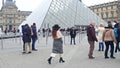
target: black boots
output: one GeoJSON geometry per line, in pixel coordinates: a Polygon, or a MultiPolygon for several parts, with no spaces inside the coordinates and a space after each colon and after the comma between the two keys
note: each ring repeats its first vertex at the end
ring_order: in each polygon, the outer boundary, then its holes
{"type": "MultiPolygon", "coordinates": [[[[59,62],[60,63],[64,63],[65,62],[62,57],[60,57],[59,62]]],[[[51,61],[52,57],[51,57],[47,60],[50,65],[51,63],[51,61]]]]}
{"type": "Polygon", "coordinates": [[[59,62],[60,64],[61,62],[64,63],[65,62],[62,57],[60,57],[59,62]]]}
{"type": "Polygon", "coordinates": [[[51,56],[48,60],[48,63],[51,64],[51,60],[52,58],[51,56]]]}

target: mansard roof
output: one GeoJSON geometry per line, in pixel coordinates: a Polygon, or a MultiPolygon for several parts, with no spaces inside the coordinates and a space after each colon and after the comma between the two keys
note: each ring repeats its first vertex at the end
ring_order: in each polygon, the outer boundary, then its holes
{"type": "Polygon", "coordinates": [[[14,0],[6,0],[5,4],[4,2],[4,7],[8,7],[9,6],[18,8],[17,7],[16,5],[15,2],[12,1],[14,0]]]}

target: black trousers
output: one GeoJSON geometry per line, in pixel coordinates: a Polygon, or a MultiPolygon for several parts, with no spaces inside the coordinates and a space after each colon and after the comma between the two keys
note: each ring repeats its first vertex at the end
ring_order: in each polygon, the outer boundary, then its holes
{"type": "Polygon", "coordinates": [[[75,42],[75,36],[74,38],[72,37],[71,36],[71,40],[70,44],[72,45],[72,40],[75,46],[76,43],[75,42]]]}
{"type": "Polygon", "coordinates": [[[114,45],[113,41],[105,41],[106,48],[105,51],[105,57],[109,57],[108,56],[109,45],[111,47],[110,52],[111,53],[110,57],[113,57],[114,53],[114,45]]]}
{"type": "Polygon", "coordinates": [[[116,37],[117,41],[116,47],[115,48],[115,52],[120,51],[119,45],[120,41],[119,41],[118,37],[116,37]]]}

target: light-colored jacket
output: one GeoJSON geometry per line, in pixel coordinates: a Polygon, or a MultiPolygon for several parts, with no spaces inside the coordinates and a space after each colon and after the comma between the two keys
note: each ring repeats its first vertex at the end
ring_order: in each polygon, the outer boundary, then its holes
{"type": "Polygon", "coordinates": [[[98,40],[99,42],[103,42],[102,37],[103,37],[103,33],[105,29],[104,27],[98,27],[97,31],[98,33],[98,40]]]}
{"type": "Polygon", "coordinates": [[[62,38],[63,36],[60,30],[58,30],[57,33],[57,38],[62,38]]]}
{"type": "Polygon", "coordinates": [[[113,42],[117,43],[114,33],[114,30],[110,28],[106,28],[104,32],[103,33],[103,37],[104,41],[115,41],[113,42]]]}

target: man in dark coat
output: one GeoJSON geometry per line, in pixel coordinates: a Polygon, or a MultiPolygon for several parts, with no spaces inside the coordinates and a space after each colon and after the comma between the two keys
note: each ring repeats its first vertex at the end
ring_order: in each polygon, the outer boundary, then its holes
{"type": "Polygon", "coordinates": [[[71,40],[70,44],[72,45],[72,39],[74,41],[74,45],[77,43],[75,43],[76,31],[74,27],[72,28],[71,28],[70,32],[71,40]]]}
{"type": "Polygon", "coordinates": [[[32,36],[32,49],[33,51],[37,51],[37,49],[35,47],[35,43],[37,39],[38,39],[37,34],[36,24],[34,22],[33,25],[31,27],[33,33],[32,36]]]}
{"type": "Polygon", "coordinates": [[[25,53],[25,31],[26,33],[25,29],[25,25],[22,25],[22,34],[23,46],[23,53],[25,53]]]}
{"type": "Polygon", "coordinates": [[[98,41],[95,34],[95,27],[94,29],[95,23],[92,23],[88,26],[87,31],[88,42],[90,45],[89,54],[88,55],[90,59],[94,59],[96,57],[93,57],[93,54],[95,41],[98,41]]]}

